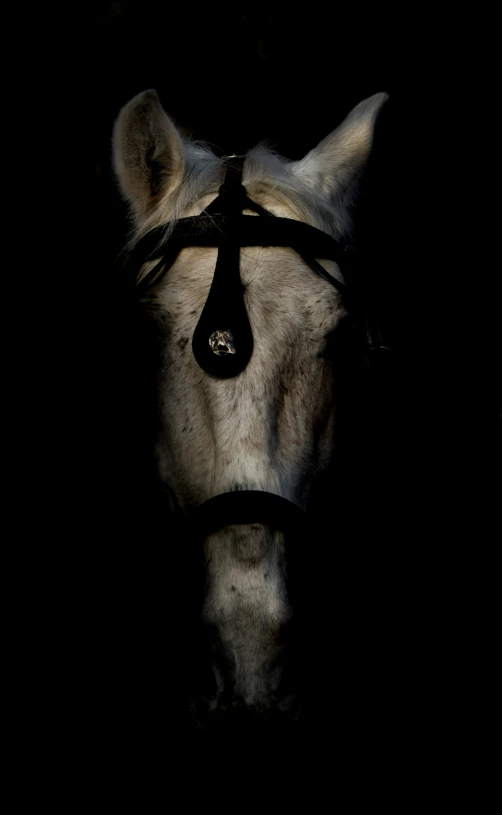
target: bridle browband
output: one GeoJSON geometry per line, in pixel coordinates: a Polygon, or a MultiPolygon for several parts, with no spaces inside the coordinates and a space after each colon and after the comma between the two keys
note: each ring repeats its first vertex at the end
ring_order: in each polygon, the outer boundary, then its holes
{"type": "Polygon", "coordinates": [[[138,242],[131,254],[130,261],[136,272],[139,264],[156,261],[155,265],[136,285],[136,291],[140,295],[162,279],[184,247],[218,247],[216,265],[210,290],[192,339],[192,350],[199,365],[207,374],[220,378],[228,378],[240,374],[247,365],[253,353],[253,337],[243,298],[244,289],[240,277],[240,251],[243,246],[268,246],[293,248],[315,273],[330,283],[341,292],[346,293],[348,288],[344,280],[333,277],[316,261],[316,257],[326,258],[347,266],[348,254],[336,240],[312,226],[292,219],[276,217],[248,197],[246,189],[242,184],[242,169],[245,156],[226,157],[226,174],[218,195],[200,215],[179,219],[165,239],[167,224],[153,229],[138,242]],[[244,209],[250,210],[260,217],[242,215],[244,209]]]}
{"type": "MultiPolygon", "coordinates": [[[[169,233],[167,224],[154,228],[139,240],[127,257],[127,265],[135,279],[135,291],[139,297],[163,278],[182,249],[188,247],[218,247],[214,275],[208,296],[192,338],[192,349],[197,363],[208,375],[218,378],[229,378],[239,375],[247,365],[253,353],[253,337],[243,298],[244,289],[240,277],[240,251],[243,246],[288,247],[296,251],[313,272],[331,284],[344,296],[348,296],[350,279],[347,272],[350,252],[331,236],[312,226],[292,219],[277,217],[250,199],[242,183],[242,172],[245,156],[229,156],[224,158],[226,174],[218,195],[200,215],[179,219],[169,233]],[[324,269],[315,257],[332,260],[345,270],[342,278],[333,276],[324,269]],[[136,281],[138,270],[143,264],[158,261],[140,280],[136,281]],[[242,215],[244,209],[250,210],[260,217],[242,215]]],[[[306,513],[295,504],[281,496],[256,490],[238,490],[215,496],[198,507],[189,520],[192,530],[203,537],[231,524],[261,524],[291,534],[305,528],[306,513]]]]}

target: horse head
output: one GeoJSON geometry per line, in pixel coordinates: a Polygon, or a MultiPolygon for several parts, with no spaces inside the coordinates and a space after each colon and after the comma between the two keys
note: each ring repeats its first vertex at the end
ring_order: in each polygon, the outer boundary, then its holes
{"type": "Polygon", "coordinates": [[[114,164],[121,190],[130,207],[133,229],[128,251],[136,278],[139,302],[154,323],[160,346],[158,381],[158,434],[155,451],[158,471],[171,512],[186,523],[185,546],[199,545],[205,561],[205,583],[200,612],[210,655],[210,688],[201,692],[205,717],[238,710],[266,716],[299,716],[298,689],[292,669],[297,608],[291,584],[296,552],[311,547],[308,517],[315,484],[332,465],[337,453],[336,429],[344,384],[344,361],[360,341],[359,322],[354,316],[344,250],[351,232],[351,205],[370,154],[377,116],[387,96],[380,92],[357,105],[343,123],[300,160],[288,161],[261,144],[242,157],[218,157],[208,147],[186,140],[162,108],[154,90],[134,97],[120,112],[114,129],[114,164]]]}

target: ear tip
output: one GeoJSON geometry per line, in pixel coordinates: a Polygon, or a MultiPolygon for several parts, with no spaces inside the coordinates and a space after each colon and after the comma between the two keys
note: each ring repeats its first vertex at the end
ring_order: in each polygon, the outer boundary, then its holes
{"type": "Polygon", "coordinates": [[[144,100],[153,101],[159,101],[158,93],[157,93],[156,89],[151,88],[146,90],[139,94],[140,97],[143,97],[144,100]]]}
{"type": "Polygon", "coordinates": [[[373,94],[361,103],[361,104],[369,107],[375,109],[379,109],[389,98],[389,94],[384,91],[373,94]]]}
{"type": "Polygon", "coordinates": [[[374,123],[382,108],[389,98],[389,94],[383,91],[374,94],[362,100],[351,112],[347,118],[346,122],[358,121],[362,118],[374,123]]]}
{"type": "Polygon", "coordinates": [[[134,97],[130,102],[131,108],[142,107],[160,107],[160,102],[158,94],[155,89],[148,89],[141,92],[134,97]]]}
{"type": "Polygon", "coordinates": [[[121,111],[128,112],[135,111],[142,108],[149,107],[160,107],[160,102],[157,91],[154,89],[148,89],[139,93],[129,100],[126,105],[125,104],[121,111]]]}
{"type": "Polygon", "coordinates": [[[120,110],[114,124],[113,133],[113,138],[114,142],[120,132],[125,129],[140,115],[144,112],[156,109],[162,109],[156,89],[149,89],[139,93],[129,100],[120,110]]]}

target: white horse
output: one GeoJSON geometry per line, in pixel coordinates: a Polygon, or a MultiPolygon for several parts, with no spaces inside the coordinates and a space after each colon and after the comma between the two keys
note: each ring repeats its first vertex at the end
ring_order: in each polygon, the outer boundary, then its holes
{"type": "Polygon", "coordinates": [[[134,226],[129,248],[142,305],[154,320],[161,343],[161,365],[158,381],[159,430],[156,452],[158,470],[171,511],[186,521],[186,546],[200,545],[205,555],[206,573],[201,619],[208,635],[212,680],[201,693],[196,710],[204,722],[237,711],[284,719],[301,716],[300,690],[289,667],[293,660],[296,604],[290,590],[294,548],[310,547],[307,514],[315,485],[336,459],[335,429],[337,417],[340,338],[355,332],[340,244],[348,240],[351,229],[350,208],[370,154],[377,116],[387,97],[381,92],[359,103],[341,125],[299,161],[287,161],[261,145],[242,157],[219,158],[204,146],[184,140],[151,90],[134,97],[120,112],[114,130],[114,166],[123,195],[129,204],[134,226]]]}

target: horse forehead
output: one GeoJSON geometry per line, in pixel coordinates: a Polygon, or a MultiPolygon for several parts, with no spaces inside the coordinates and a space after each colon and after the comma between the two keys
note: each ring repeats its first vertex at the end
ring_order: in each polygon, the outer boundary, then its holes
{"type": "MultiPolygon", "coordinates": [[[[284,328],[289,324],[298,324],[307,328],[306,321],[321,332],[333,327],[338,315],[343,310],[340,296],[337,290],[315,274],[295,251],[288,247],[244,247],[240,250],[239,271],[241,281],[245,289],[244,298],[247,311],[252,320],[269,317],[273,314],[280,318],[284,328]]],[[[207,298],[214,275],[218,248],[185,247],[165,277],[157,294],[157,300],[170,316],[175,327],[194,330],[207,298]]],[[[328,273],[334,273],[338,267],[334,261],[322,260],[323,265],[328,273]]],[[[280,325],[269,323],[269,330],[275,329],[280,332],[280,325]]]]}
{"type": "MultiPolygon", "coordinates": [[[[289,218],[300,221],[302,219],[293,204],[288,204],[285,200],[281,202],[271,194],[264,191],[257,192],[247,191],[254,202],[266,209],[269,213],[277,217],[289,218]]],[[[202,196],[198,201],[191,204],[184,208],[182,213],[182,217],[192,217],[202,214],[206,208],[218,197],[219,192],[211,192],[202,196]]],[[[255,217],[264,217],[258,215],[255,211],[244,209],[243,214],[255,217]]],[[[159,218],[164,219],[165,213],[159,212],[159,218]]]]}

